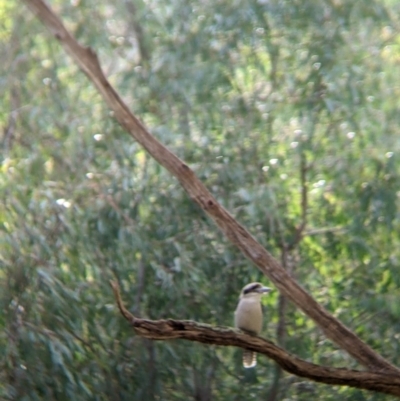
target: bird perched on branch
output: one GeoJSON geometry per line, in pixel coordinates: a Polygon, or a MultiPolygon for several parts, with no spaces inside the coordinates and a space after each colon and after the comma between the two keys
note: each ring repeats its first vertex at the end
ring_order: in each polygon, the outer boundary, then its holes
{"type": "MultiPolygon", "coordinates": [[[[262,323],[263,315],[262,317],[261,297],[272,290],[268,287],[264,287],[261,283],[255,282],[246,285],[241,292],[239,301],[235,313],[235,327],[249,334],[255,335],[259,335],[262,329],[262,323]]],[[[243,366],[246,368],[250,368],[256,366],[256,353],[248,350],[243,350],[243,366]]]]}

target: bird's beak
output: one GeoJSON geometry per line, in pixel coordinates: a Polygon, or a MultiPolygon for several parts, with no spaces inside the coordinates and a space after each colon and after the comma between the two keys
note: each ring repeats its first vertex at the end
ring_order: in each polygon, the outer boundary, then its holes
{"type": "Polygon", "coordinates": [[[271,291],[272,291],[272,289],[268,287],[263,287],[259,289],[259,291],[261,294],[265,294],[271,291]]]}

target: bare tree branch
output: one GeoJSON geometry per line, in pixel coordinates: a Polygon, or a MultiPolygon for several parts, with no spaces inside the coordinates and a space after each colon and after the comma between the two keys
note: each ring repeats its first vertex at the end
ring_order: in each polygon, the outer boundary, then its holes
{"type": "Polygon", "coordinates": [[[301,192],[301,205],[300,203],[301,211],[301,224],[297,227],[293,241],[288,245],[288,251],[292,250],[297,247],[303,237],[307,222],[308,197],[307,172],[308,169],[306,157],[304,151],[301,151],[300,156],[300,170],[301,192]]]}
{"type": "Polygon", "coordinates": [[[139,19],[137,15],[137,8],[134,1],[127,1],[125,5],[129,13],[129,16],[138,45],[140,54],[141,62],[148,63],[150,59],[149,51],[145,44],[145,38],[144,31],[141,24],[139,23],[139,19]]]}
{"type": "Polygon", "coordinates": [[[365,372],[340,368],[330,368],[317,365],[301,359],[287,352],[270,341],[256,336],[252,336],[230,328],[217,327],[186,320],[176,320],[172,319],[156,321],[136,318],[124,307],[117,283],[110,281],[120,312],[131,325],[137,334],[143,337],[156,340],[184,339],[197,342],[222,346],[234,346],[255,351],[272,359],[283,369],[288,372],[317,382],[335,385],[342,385],[400,396],[400,376],[382,373],[365,372]]]}
{"type": "MultiPolygon", "coordinates": [[[[301,193],[300,207],[301,211],[301,221],[295,231],[293,239],[289,244],[285,239],[281,224],[278,224],[278,229],[280,237],[280,241],[279,246],[281,250],[281,265],[292,277],[295,265],[292,255],[300,243],[303,238],[307,222],[308,198],[307,171],[308,169],[306,156],[303,150],[301,148],[300,157],[300,171],[301,193]]],[[[281,293],[278,298],[278,322],[276,330],[278,345],[284,348],[287,333],[286,326],[286,318],[287,298],[281,293]]],[[[278,365],[276,365],[273,381],[268,396],[268,401],[275,401],[278,396],[280,384],[280,379],[283,372],[282,368],[278,365]]]]}
{"type": "MultiPolygon", "coordinates": [[[[153,137],[144,126],[132,113],[105,77],[98,60],[97,56],[92,49],[81,46],[66,29],[57,15],[41,0],[22,0],[29,6],[32,11],[51,32],[82,70],[95,85],[108,105],[113,111],[115,118],[130,134],[138,142],[145,148],[150,155],[176,177],[192,199],[212,218],[229,240],[241,250],[244,255],[248,258],[270,279],[283,295],[289,299],[315,322],[323,331],[325,335],[354,357],[361,364],[376,372],[386,372],[400,378],[400,370],[387,361],[359,338],[350,330],[314,300],[283,268],[260,243],[221,206],[187,165],[153,137]]],[[[169,320],[157,324],[142,320],[144,326],[137,325],[137,329],[143,329],[143,333],[152,328],[156,334],[159,330],[161,338],[166,338],[164,334],[170,332],[172,338],[178,338],[177,333],[187,332],[180,330],[176,331],[176,327],[169,320]]],[[[234,335],[231,345],[245,344],[242,336],[234,335]]],[[[258,351],[254,344],[261,339],[252,339],[253,349],[258,351]]],[[[192,338],[201,338],[196,331],[192,338]]],[[[232,332],[228,330],[228,336],[232,336],[232,332]]],[[[207,333],[214,333],[208,329],[207,333]]]]}

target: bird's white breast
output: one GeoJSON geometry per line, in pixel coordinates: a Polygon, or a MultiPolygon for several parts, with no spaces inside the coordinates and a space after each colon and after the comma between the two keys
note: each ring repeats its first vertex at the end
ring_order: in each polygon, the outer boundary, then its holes
{"type": "Polygon", "coordinates": [[[235,312],[235,327],[243,330],[252,332],[255,334],[259,334],[262,329],[262,311],[259,297],[252,297],[250,298],[242,298],[239,302],[237,308],[235,312]]]}

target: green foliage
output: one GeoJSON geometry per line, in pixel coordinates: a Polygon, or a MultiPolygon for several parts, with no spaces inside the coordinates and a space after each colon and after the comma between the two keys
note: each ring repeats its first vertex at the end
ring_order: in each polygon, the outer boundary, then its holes
{"type": "MultiPolygon", "coordinates": [[[[128,104],[158,138],[194,169],[220,202],[278,258],[282,255],[282,242],[291,245],[302,219],[301,161],[306,160],[307,211],[305,236],[290,254],[296,279],[324,306],[384,356],[399,366],[400,279],[399,154],[398,128],[400,124],[398,70],[400,52],[399,5],[392,1],[226,1],[189,3],[181,0],[116,2],[78,1],[50,3],[79,41],[97,50],[106,73],[128,104]]],[[[237,349],[208,347],[182,341],[155,343],[136,337],[118,313],[108,281],[116,278],[122,287],[124,301],[136,315],[157,319],[171,317],[231,326],[239,289],[250,280],[266,280],[223,237],[168,173],[153,161],[114,121],[98,94],[55,41],[26,8],[1,1],[0,15],[8,14],[0,28],[2,69],[0,73],[2,145],[0,223],[0,326],[0,398],[24,400],[210,400],[266,399],[276,378],[274,364],[261,356],[256,370],[244,372],[237,349]]],[[[302,358],[330,366],[360,367],[328,341],[309,319],[289,305],[285,309],[287,338],[277,338],[278,298],[276,291],[265,300],[267,326],[263,334],[302,358]]],[[[304,400],[314,399],[383,400],[389,397],[346,388],[329,387],[286,375],[280,378],[279,399],[304,400]]]]}

